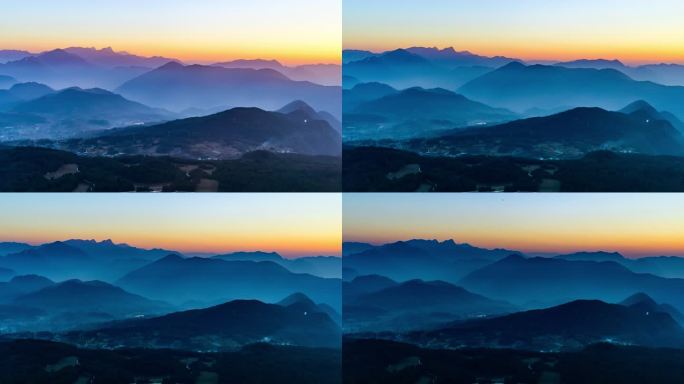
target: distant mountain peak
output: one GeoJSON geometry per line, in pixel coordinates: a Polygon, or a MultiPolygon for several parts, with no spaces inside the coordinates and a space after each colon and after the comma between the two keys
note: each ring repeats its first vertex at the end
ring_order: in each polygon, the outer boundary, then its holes
{"type": "Polygon", "coordinates": [[[631,306],[639,304],[639,305],[646,304],[650,306],[657,306],[657,303],[650,296],[642,292],[640,292],[635,294],[620,302],[620,305],[627,306],[631,306]]]}
{"type": "Polygon", "coordinates": [[[622,113],[630,114],[641,110],[645,111],[649,113],[656,113],[658,112],[651,104],[644,100],[638,100],[632,103],[631,103],[619,111],[622,113]]]}
{"type": "Polygon", "coordinates": [[[316,115],[316,111],[307,103],[301,100],[296,100],[290,103],[289,103],[277,111],[277,112],[285,114],[289,114],[296,111],[302,111],[306,113],[311,115],[312,117],[316,115]]]}
{"type": "Polygon", "coordinates": [[[528,67],[524,64],[518,61],[513,61],[503,66],[498,69],[500,71],[518,70],[523,69],[528,67]]]}
{"type": "Polygon", "coordinates": [[[176,262],[185,260],[184,258],[177,254],[172,253],[158,260],[157,263],[174,263],[176,262]]]}
{"type": "Polygon", "coordinates": [[[169,62],[157,68],[157,70],[176,70],[185,68],[185,66],[181,64],[176,61],[169,61],[169,62]]]}
{"type": "Polygon", "coordinates": [[[278,305],[286,307],[297,304],[304,304],[314,306],[316,305],[310,298],[301,292],[297,292],[288,296],[282,300],[277,303],[278,305]]]}

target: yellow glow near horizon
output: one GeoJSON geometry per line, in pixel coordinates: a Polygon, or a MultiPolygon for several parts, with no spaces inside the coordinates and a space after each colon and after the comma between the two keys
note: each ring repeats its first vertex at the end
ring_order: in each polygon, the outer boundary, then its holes
{"type": "Polygon", "coordinates": [[[118,50],[146,56],[164,56],[190,62],[213,62],[237,59],[277,59],[286,64],[327,63],[339,63],[341,55],[341,0],[324,0],[313,2],[302,0],[286,0],[282,1],[254,0],[248,2],[199,0],[191,2],[178,0],[103,0],[99,1],[73,0],[52,1],[44,0],[11,0],[3,3],[0,27],[0,49],[20,49],[36,52],[73,46],[104,48],[110,46],[118,50]]]}
{"type": "Polygon", "coordinates": [[[416,238],[445,240],[450,239],[488,248],[503,248],[535,253],[562,253],[580,251],[617,251],[632,257],[651,255],[684,255],[684,196],[652,194],[627,195],[619,194],[527,194],[511,196],[459,194],[429,195],[419,194],[415,196],[406,194],[369,196],[354,194],[344,196],[344,240],[383,243],[416,238]]]}
{"type": "Polygon", "coordinates": [[[0,223],[0,241],[16,241],[37,244],[74,238],[102,240],[107,239],[144,248],[162,248],[184,252],[219,253],[237,251],[275,251],[289,257],[317,255],[339,255],[341,251],[341,196],[336,194],[215,194],[142,195],[120,194],[89,195],[47,194],[9,194],[0,199],[0,209],[3,213],[0,223]]]}
{"type": "Polygon", "coordinates": [[[469,1],[465,0],[430,0],[422,2],[378,0],[371,3],[358,0],[346,0],[344,11],[344,47],[348,49],[365,49],[378,51],[415,46],[453,47],[458,50],[466,50],[486,56],[506,56],[529,60],[543,60],[560,61],[580,59],[616,59],[635,64],[654,62],[684,62],[684,26],[681,22],[681,16],[684,12],[684,3],[673,0],[656,0],[648,2],[629,2],[614,0],[577,0],[570,2],[558,2],[539,0],[504,1],[494,0],[469,1]]]}

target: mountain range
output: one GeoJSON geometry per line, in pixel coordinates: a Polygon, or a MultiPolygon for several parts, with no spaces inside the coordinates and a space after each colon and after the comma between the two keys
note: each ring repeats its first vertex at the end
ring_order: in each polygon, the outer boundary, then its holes
{"type": "Polygon", "coordinates": [[[259,342],[310,347],[320,347],[339,348],[341,337],[340,329],[328,315],[322,312],[312,312],[303,311],[296,305],[283,306],[276,304],[268,304],[254,300],[237,300],[207,308],[173,313],[155,318],[124,321],[114,325],[90,331],[78,331],[67,334],[63,337],[77,345],[108,347],[120,345],[143,348],[169,348],[183,350],[217,351],[236,350],[245,345],[259,342]]]}
{"type": "Polygon", "coordinates": [[[528,113],[535,114],[534,110],[549,111],[567,110],[576,107],[598,107],[609,110],[616,110],[636,100],[644,100],[659,110],[670,111],[680,119],[684,117],[684,110],[680,102],[684,97],[684,87],[663,85],[645,81],[636,81],[619,71],[612,69],[572,68],[544,65],[525,65],[519,62],[513,62],[470,81],[459,88],[458,92],[465,96],[494,106],[507,108],[522,114],[528,113]]]}
{"type": "Polygon", "coordinates": [[[171,251],[155,249],[148,250],[132,247],[125,244],[115,244],[110,240],[98,242],[91,240],[67,240],[35,246],[21,247],[15,247],[15,252],[9,252],[4,256],[0,257],[0,266],[11,269],[17,274],[32,274],[44,276],[57,281],[71,279],[112,281],[135,269],[164,256],[168,255],[171,251]]]}
{"type": "Polygon", "coordinates": [[[140,66],[141,62],[147,65],[157,61],[153,58],[149,59],[134,56],[123,53],[116,53],[107,49],[99,50],[80,48],[70,48],[66,49],[57,49],[27,56],[0,65],[0,73],[12,76],[21,82],[39,82],[44,83],[53,88],[79,87],[88,88],[98,87],[108,89],[112,89],[129,79],[150,70],[150,67],[140,66]]]}
{"type": "Polygon", "coordinates": [[[554,65],[569,68],[573,68],[614,69],[622,72],[636,80],[645,81],[649,81],[665,85],[673,85],[684,86],[684,66],[679,64],[670,64],[666,63],[650,64],[635,66],[626,65],[618,60],[595,59],[593,60],[582,59],[578,60],[557,63],[554,65]]]}
{"type": "Polygon", "coordinates": [[[404,281],[418,279],[441,280],[453,283],[457,283],[460,279],[469,273],[516,252],[502,249],[496,249],[492,250],[479,248],[468,244],[458,244],[452,240],[441,242],[434,240],[423,240],[416,239],[408,241],[392,243],[361,250],[356,253],[348,253],[343,256],[344,267],[353,269],[360,275],[382,275],[398,281],[404,281]]]}
{"type": "Polygon", "coordinates": [[[432,328],[452,321],[513,312],[515,307],[505,302],[492,300],[446,282],[415,280],[399,283],[384,280],[379,276],[362,276],[343,284],[344,300],[344,326],[345,330],[364,331],[394,331],[424,329],[432,328]]]}
{"type": "Polygon", "coordinates": [[[473,347],[506,348],[541,350],[545,351],[578,350],[595,343],[606,342],[629,345],[633,344],[654,347],[684,347],[684,330],[665,312],[644,312],[638,308],[606,303],[598,300],[578,300],[550,308],[516,313],[492,319],[475,320],[457,324],[437,330],[411,334],[411,339],[423,344],[431,340],[439,340],[440,345],[449,346],[467,345],[473,347]]]}
{"type": "Polygon", "coordinates": [[[465,51],[457,51],[453,48],[442,49],[423,47],[413,47],[405,49],[400,49],[378,53],[363,51],[347,50],[343,51],[344,71],[345,75],[355,79],[360,82],[382,82],[398,88],[405,88],[414,87],[455,89],[469,81],[501,66],[516,60],[504,57],[487,57],[478,55],[465,51]]]}
{"type": "Polygon", "coordinates": [[[266,261],[273,262],[284,267],[290,271],[296,273],[304,273],[326,278],[341,278],[342,258],[331,256],[319,256],[303,257],[292,259],[288,259],[283,257],[277,253],[253,252],[238,252],[229,254],[212,256],[213,258],[228,261],[250,261],[259,262],[266,261]]]}
{"type": "Polygon", "coordinates": [[[518,120],[494,126],[455,130],[437,138],[415,143],[415,149],[439,147],[443,151],[456,154],[467,153],[471,155],[498,155],[535,158],[575,158],[600,150],[611,150],[616,152],[639,153],[654,155],[684,155],[684,136],[669,120],[679,125],[678,120],[672,116],[662,115],[644,101],[631,104],[620,112],[609,111],[599,108],[577,108],[549,116],[518,120]]]}
{"type": "Polygon", "coordinates": [[[167,301],[173,304],[182,305],[198,301],[206,303],[224,302],[233,299],[255,299],[267,302],[276,302],[282,298],[282,292],[301,292],[319,303],[324,303],[339,309],[341,300],[339,279],[323,278],[307,274],[292,273],[285,268],[271,261],[256,262],[252,261],[227,261],[215,258],[186,258],[176,255],[169,255],[161,259],[130,272],[116,281],[117,285],[131,292],[151,298],[167,301]]]}
{"type": "Polygon", "coordinates": [[[227,68],[214,66],[194,65],[185,66],[176,62],[171,62],[145,73],[126,82],[115,90],[123,96],[148,105],[160,107],[175,111],[182,111],[191,108],[207,108],[222,105],[256,107],[268,110],[275,110],[294,100],[302,100],[316,109],[327,111],[338,119],[340,118],[341,90],[340,86],[324,86],[304,81],[294,81],[279,72],[271,69],[227,68]]]}
{"type": "MultiPolygon", "coordinates": [[[[391,138],[396,139],[428,136],[437,132],[460,127],[482,125],[493,123],[499,123],[516,119],[517,115],[509,110],[491,107],[444,89],[433,89],[412,88],[388,94],[377,99],[361,102],[351,110],[345,109],[345,136],[353,137],[357,139],[364,137],[371,139],[391,138]]],[[[357,85],[351,92],[362,86],[357,85]]]]}
{"type": "Polygon", "coordinates": [[[334,86],[341,86],[342,81],[341,76],[342,70],[340,65],[334,64],[310,64],[291,67],[284,65],[276,60],[265,60],[261,59],[251,60],[246,60],[242,59],[212,64],[216,66],[227,68],[271,69],[281,73],[291,79],[297,81],[307,81],[323,85],[334,86]]]}
{"type": "Polygon", "coordinates": [[[207,116],[183,119],[155,125],[136,126],[106,131],[92,138],[70,140],[58,145],[60,149],[93,155],[106,156],[116,154],[158,156],[162,155],[182,158],[203,159],[237,159],[246,153],[261,150],[282,153],[294,153],[306,155],[320,155],[339,156],[341,151],[341,135],[318,114],[312,119],[307,109],[296,109],[287,114],[266,111],[256,108],[234,108],[223,112],[207,116]]]}
{"type": "Polygon", "coordinates": [[[465,288],[489,297],[507,301],[523,307],[536,308],[566,302],[575,299],[596,299],[614,303],[641,291],[659,302],[667,303],[680,310],[684,310],[684,302],[679,294],[684,287],[684,279],[674,278],[666,278],[650,274],[636,273],[613,261],[570,261],[559,258],[528,258],[518,255],[512,255],[473,272],[461,279],[459,284],[465,288]],[[543,290],[537,289],[544,286],[543,290]]]}

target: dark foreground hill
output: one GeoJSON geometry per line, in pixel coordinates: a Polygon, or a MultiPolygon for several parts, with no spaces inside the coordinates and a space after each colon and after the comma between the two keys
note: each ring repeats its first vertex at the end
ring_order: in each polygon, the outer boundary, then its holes
{"type": "Polygon", "coordinates": [[[341,149],[341,138],[339,133],[317,114],[314,119],[300,108],[287,113],[271,112],[256,108],[235,108],[230,110],[207,116],[177,120],[157,125],[147,126],[136,126],[107,131],[94,138],[70,140],[59,147],[78,153],[87,153],[91,155],[128,155],[169,156],[193,159],[235,159],[251,151],[263,150],[279,153],[290,153],[306,155],[320,155],[339,156],[341,149]]]}
{"type": "Polygon", "coordinates": [[[79,348],[61,343],[31,340],[0,341],[0,383],[69,383],[99,381],[110,383],[157,382],[190,383],[234,383],[257,384],[286,382],[308,384],[341,383],[340,353],[340,349],[313,349],[287,346],[251,345],[234,352],[214,353],[200,353],[168,350],[130,349],[104,350],[79,348]]]}
{"type": "Polygon", "coordinates": [[[577,108],[549,116],[519,120],[496,126],[459,130],[435,139],[428,139],[422,145],[417,142],[410,144],[421,153],[424,147],[438,148],[442,151],[458,154],[481,155],[509,155],[523,157],[550,159],[573,159],[598,150],[611,150],[616,152],[637,153],[656,155],[684,155],[684,137],[667,119],[648,107],[628,113],[606,111],[600,108],[577,108]]]}
{"type": "Polygon", "coordinates": [[[546,351],[578,350],[592,344],[603,342],[613,342],[619,344],[658,347],[684,347],[684,330],[668,313],[644,311],[637,307],[627,307],[622,305],[605,303],[601,301],[579,300],[555,307],[518,313],[491,319],[468,321],[433,331],[413,333],[407,338],[421,344],[441,345],[449,348],[463,346],[489,348],[507,348],[546,351]]]}
{"type": "Polygon", "coordinates": [[[540,160],[501,156],[464,156],[460,157],[434,156],[424,156],[408,151],[374,147],[357,147],[344,149],[343,190],[350,192],[411,192],[416,191],[431,192],[519,191],[539,192],[678,192],[684,190],[684,158],[672,156],[656,156],[632,154],[620,154],[603,151],[591,153],[577,160],[540,160]]]}
{"type": "Polygon", "coordinates": [[[0,190],[8,192],[63,192],[80,191],[84,192],[183,191],[282,192],[291,191],[332,192],[340,190],[341,157],[278,154],[261,151],[247,154],[236,160],[225,160],[201,161],[163,157],[124,156],[120,157],[91,157],[79,156],[70,152],[34,147],[0,147],[0,163],[4,164],[0,172],[0,190]]]}
{"type": "Polygon", "coordinates": [[[424,349],[408,344],[386,341],[363,339],[359,340],[347,339],[344,343],[343,369],[344,383],[372,383],[383,384],[428,382],[466,384],[500,382],[525,383],[620,383],[631,384],[654,383],[676,384],[684,381],[684,366],[680,363],[684,356],[684,350],[634,347],[604,344],[594,345],[580,351],[565,353],[544,353],[510,350],[482,349],[465,349],[449,350],[429,348],[424,349]]]}
{"type": "Polygon", "coordinates": [[[178,312],[155,318],[125,321],[110,327],[98,329],[94,331],[75,331],[62,337],[77,345],[105,348],[120,346],[139,348],[165,348],[201,351],[218,351],[235,350],[252,343],[263,342],[279,345],[291,345],[309,347],[320,347],[339,348],[341,332],[337,324],[324,312],[309,312],[296,305],[286,306],[265,303],[254,300],[237,300],[209,308],[178,312]]]}

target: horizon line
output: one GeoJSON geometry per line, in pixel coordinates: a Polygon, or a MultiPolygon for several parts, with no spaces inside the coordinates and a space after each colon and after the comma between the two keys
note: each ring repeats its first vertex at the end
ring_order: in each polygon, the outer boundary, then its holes
{"type": "Polygon", "coordinates": [[[550,255],[555,256],[576,253],[617,253],[628,259],[638,259],[648,257],[680,257],[684,258],[684,249],[680,255],[672,254],[668,255],[655,253],[631,252],[620,251],[615,249],[611,250],[601,249],[582,249],[584,248],[569,249],[564,251],[556,250],[508,249],[502,246],[492,247],[479,245],[467,241],[461,242],[453,238],[446,238],[442,239],[436,238],[413,238],[402,240],[367,240],[343,239],[343,245],[347,243],[363,243],[378,247],[402,242],[404,243],[415,240],[422,241],[435,241],[442,243],[451,241],[458,245],[468,245],[477,248],[488,250],[506,250],[510,251],[514,254],[528,255],[534,257],[544,257],[538,255],[550,255]]]}
{"type": "Polygon", "coordinates": [[[557,58],[541,58],[537,57],[533,58],[510,54],[505,53],[492,55],[484,53],[480,53],[476,50],[466,49],[458,49],[452,45],[448,46],[430,45],[408,45],[410,46],[399,47],[379,48],[343,47],[343,52],[349,50],[367,51],[377,55],[398,50],[407,50],[413,48],[433,48],[441,51],[451,49],[458,53],[467,53],[488,58],[507,58],[525,63],[535,64],[542,63],[549,63],[556,64],[584,60],[588,60],[595,61],[599,60],[612,61],[618,61],[628,66],[639,66],[648,65],[667,64],[684,65],[684,58],[680,61],[663,59],[629,59],[621,58],[609,54],[605,55],[574,56],[570,58],[561,59],[557,58]]]}
{"type": "Polygon", "coordinates": [[[238,56],[228,53],[226,57],[218,59],[182,58],[160,53],[156,54],[143,53],[125,49],[119,50],[110,45],[100,47],[88,44],[86,45],[68,45],[50,48],[46,48],[35,50],[18,47],[9,47],[5,45],[0,45],[0,51],[9,50],[28,52],[31,56],[35,56],[57,50],[65,50],[73,48],[92,49],[99,51],[110,49],[117,54],[127,54],[150,59],[153,58],[168,58],[169,62],[174,61],[180,62],[183,64],[203,64],[208,65],[223,62],[242,60],[257,61],[255,60],[276,61],[285,66],[318,65],[342,65],[341,51],[338,58],[330,59],[325,58],[306,60],[298,58],[287,58],[272,56],[265,54],[256,54],[244,56],[238,56]]]}

